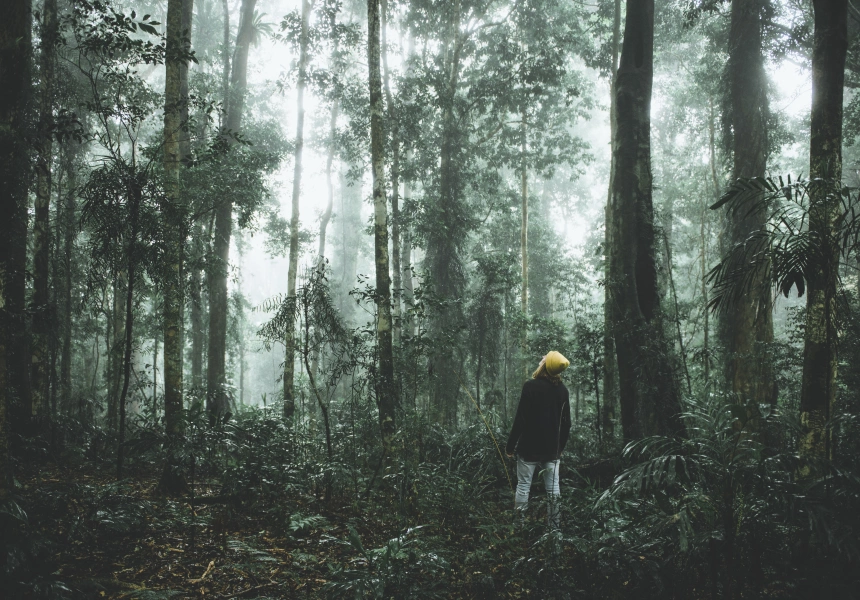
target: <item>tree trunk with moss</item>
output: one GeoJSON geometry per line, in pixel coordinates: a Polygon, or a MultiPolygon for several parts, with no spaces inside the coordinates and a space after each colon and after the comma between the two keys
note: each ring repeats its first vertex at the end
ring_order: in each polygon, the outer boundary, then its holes
{"type": "MultiPolygon", "coordinates": [[[[290,228],[290,239],[287,290],[287,297],[295,300],[299,250],[299,205],[301,193],[302,161],[304,138],[304,120],[305,116],[304,95],[307,83],[307,69],[309,58],[309,24],[311,9],[311,0],[302,0],[301,25],[297,88],[297,113],[290,228]]],[[[294,321],[287,322],[285,334],[285,357],[283,378],[284,418],[289,424],[293,421],[295,414],[295,400],[294,385],[296,342],[294,321]]]]}
{"type": "MultiPolygon", "coordinates": [[[[767,116],[768,112],[767,87],[762,46],[762,13],[765,5],[762,0],[732,0],[729,54],[727,69],[730,95],[733,163],[732,179],[759,177],[765,177],[768,149],[767,116]]],[[[773,403],[777,400],[774,374],[767,356],[767,345],[773,341],[773,327],[771,293],[767,273],[762,269],[758,273],[747,299],[719,321],[719,335],[724,347],[726,380],[739,401],[753,401],[759,403],[773,403]]],[[[764,225],[766,214],[763,209],[749,214],[738,210],[726,219],[723,238],[730,247],[743,243],[764,225]]]]}
{"type": "Polygon", "coordinates": [[[163,161],[164,165],[166,205],[165,218],[165,266],[166,280],[162,288],[163,300],[164,340],[164,393],[166,430],[169,436],[181,436],[181,414],[183,406],[182,331],[182,314],[183,298],[182,265],[184,238],[182,225],[184,214],[182,207],[180,172],[181,165],[180,141],[182,122],[182,106],[184,102],[181,91],[182,48],[181,44],[183,0],[168,0],[167,10],[166,61],[163,161]]]}
{"type": "Polygon", "coordinates": [[[628,0],[624,39],[615,85],[617,118],[616,136],[613,142],[614,170],[611,185],[610,219],[614,244],[610,250],[611,270],[613,274],[611,295],[617,308],[614,331],[618,364],[623,435],[626,441],[650,435],[682,433],[683,427],[680,417],[680,396],[670,356],[671,351],[664,330],[657,276],[650,156],[650,111],[653,76],[653,40],[654,0],[628,0]]]}
{"type": "Polygon", "coordinates": [[[810,152],[810,213],[809,228],[817,247],[811,258],[810,275],[807,284],[807,308],[800,410],[801,430],[799,452],[803,461],[800,475],[808,476],[816,472],[816,461],[833,459],[832,433],[829,427],[836,386],[837,342],[836,310],[840,240],[837,230],[837,220],[841,212],[842,126],[844,74],[847,46],[847,0],[814,0],[814,31],[812,61],[812,98],[810,152]]]}
{"type": "MultiPolygon", "coordinates": [[[[183,433],[183,308],[184,304],[183,271],[186,211],[181,189],[181,172],[182,160],[190,152],[187,140],[187,68],[182,57],[188,50],[183,39],[189,32],[188,16],[190,0],[168,0],[167,12],[163,165],[165,176],[165,235],[164,252],[165,280],[162,287],[164,340],[163,360],[165,429],[169,446],[177,445],[183,433]]],[[[161,478],[160,487],[165,493],[174,494],[184,492],[186,486],[171,447],[161,478]]],[[[122,469],[121,452],[117,471],[122,469]]]]}
{"type": "Polygon", "coordinates": [[[376,284],[378,370],[377,377],[377,399],[383,446],[387,455],[391,457],[393,450],[393,437],[396,430],[395,414],[396,402],[394,382],[391,309],[391,287],[389,271],[387,207],[385,191],[383,111],[380,59],[380,11],[379,0],[368,0],[368,43],[367,50],[369,73],[372,178],[373,183],[374,227],[376,284]]]}

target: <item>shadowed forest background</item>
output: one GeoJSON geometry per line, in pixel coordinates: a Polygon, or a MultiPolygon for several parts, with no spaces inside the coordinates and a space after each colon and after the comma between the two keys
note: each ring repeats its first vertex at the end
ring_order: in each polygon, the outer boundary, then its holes
{"type": "Polygon", "coordinates": [[[847,0],[253,0],[4,0],[0,12],[0,592],[4,598],[793,598],[860,598],[860,94],[860,10],[847,0]],[[525,523],[513,519],[514,463],[502,455],[523,384],[549,349],[566,355],[573,430],[561,460],[562,528],[548,529],[542,484],[535,484],[525,523]]]}

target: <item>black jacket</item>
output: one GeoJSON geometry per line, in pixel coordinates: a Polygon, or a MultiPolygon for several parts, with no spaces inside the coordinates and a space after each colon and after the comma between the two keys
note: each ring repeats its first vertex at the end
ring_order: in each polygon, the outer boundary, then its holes
{"type": "Polygon", "coordinates": [[[516,450],[520,457],[528,461],[549,461],[558,459],[568,440],[571,426],[569,399],[569,392],[562,382],[556,385],[544,378],[530,379],[524,384],[515,419],[506,447],[507,453],[512,453],[516,450]]]}

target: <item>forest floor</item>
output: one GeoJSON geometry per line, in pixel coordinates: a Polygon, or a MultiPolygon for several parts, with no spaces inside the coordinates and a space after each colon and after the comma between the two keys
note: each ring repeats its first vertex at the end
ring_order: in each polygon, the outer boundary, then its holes
{"type": "Polygon", "coordinates": [[[483,527],[454,518],[410,530],[395,510],[373,509],[372,503],[328,503],[312,495],[297,494],[283,500],[281,519],[270,510],[260,514],[207,502],[206,493],[198,497],[193,513],[190,502],[167,499],[157,493],[158,471],[136,471],[120,483],[114,480],[111,468],[86,464],[48,464],[18,474],[19,496],[32,529],[44,543],[50,577],[68,587],[72,597],[156,600],[162,598],[321,598],[325,597],[566,598],[582,596],[569,586],[574,570],[581,571],[583,565],[570,546],[557,553],[551,581],[534,582],[543,570],[526,556],[546,535],[536,509],[521,536],[512,529],[510,493],[507,487],[483,492],[483,527]],[[414,530],[422,529],[420,542],[414,530]]]}

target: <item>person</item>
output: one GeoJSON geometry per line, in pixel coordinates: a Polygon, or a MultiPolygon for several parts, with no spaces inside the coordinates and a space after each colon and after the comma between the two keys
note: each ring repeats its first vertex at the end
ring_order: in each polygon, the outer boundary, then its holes
{"type": "Polygon", "coordinates": [[[571,425],[569,399],[569,392],[561,381],[560,375],[571,363],[558,351],[550,351],[540,362],[531,379],[524,383],[516,414],[506,447],[507,457],[517,456],[517,484],[515,496],[515,512],[522,518],[527,507],[530,489],[535,470],[540,466],[549,500],[548,523],[551,528],[558,529],[560,524],[559,495],[559,471],[560,457],[568,440],[571,425]]]}

